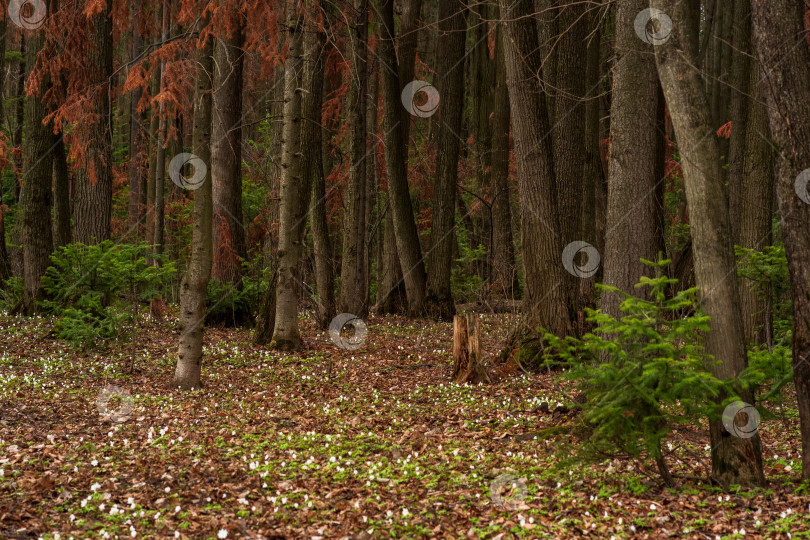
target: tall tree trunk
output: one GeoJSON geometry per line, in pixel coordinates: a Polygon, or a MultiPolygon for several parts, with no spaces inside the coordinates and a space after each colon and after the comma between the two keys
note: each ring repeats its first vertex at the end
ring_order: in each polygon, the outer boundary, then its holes
{"type": "MultiPolygon", "coordinates": [[[[758,63],[755,69],[750,70],[751,79],[750,106],[745,136],[745,148],[740,186],[739,205],[740,203],[739,234],[738,244],[743,247],[760,251],[772,242],[772,209],[774,201],[774,168],[767,109],[762,102],[765,98],[760,84],[758,63]]],[[[766,344],[771,333],[771,321],[768,315],[768,298],[762,294],[768,291],[758,291],[753,288],[755,284],[747,278],[741,278],[740,283],[740,295],[745,333],[747,342],[753,344],[766,344]]]]}
{"type": "Polygon", "coordinates": [[[726,109],[724,105],[727,101],[726,97],[730,91],[727,78],[729,65],[731,60],[729,47],[732,18],[735,1],[717,1],[714,6],[715,11],[711,27],[706,27],[710,32],[708,46],[709,61],[705,67],[706,74],[705,81],[707,89],[707,97],[710,107],[712,122],[711,126],[717,129],[726,122],[726,109]]]}
{"type": "MultiPolygon", "coordinates": [[[[378,142],[379,128],[378,110],[379,100],[379,75],[372,62],[368,68],[368,77],[369,83],[367,105],[367,133],[369,141],[368,163],[366,167],[366,204],[365,208],[366,224],[366,243],[364,263],[364,271],[363,296],[368,302],[372,301],[370,294],[374,260],[376,241],[379,236],[375,234],[379,223],[378,207],[379,197],[378,142]]],[[[375,261],[379,269],[380,260],[375,261]]],[[[379,281],[375,289],[379,290],[379,281]]]]}
{"type": "MultiPolygon", "coordinates": [[[[586,84],[589,93],[585,107],[585,128],[583,186],[581,210],[581,238],[585,241],[593,244],[599,252],[600,243],[597,234],[597,202],[605,179],[601,162],[600,141],[600,109],[599,96],[604,86],[603,79],[601,51],[602,31],[597,27],[588,45],[587,57],[586,84]]],[[[579,279],[579,305],[583,308],[595,308],[597,303],[595,283],[597,279],[579,279]]],[[[578,324],[582,332],[589,330],[584,309],[580,309],[577,314],[578,324]]]]}
{"type": "Polygon", "coordinates": [[[99,243],[110,238],[111,230],[112,195],[112,115],[108,83],[113,71],[113,53],[112,22],[109,2],[105,4],[100,12],[89,20],[91,46],[88,55],[91,65],[89,88],[89,98],[97,104],[98,118],[89,126],[84,162],[78,170],[76,176],[75,229],[75,240],[85,244],[99,243]]]}
{"type": "MultiPolygon", "coordinates": [[[[19,46],[20,60],[17,67],[17,86],[15,96],[17,100],[15,113],[16,117],[15,129],[12,138],[13,143],[15,147],[22,148],[24,120],[25,94],[26,68],[26,39],[19,39],[19,46]]],[[[15,202],[19,202],[20,198],[21,185],[19,175],[15,180],[13,195],[15,202]]],[[[20,156],[15,159],[16,170],[20,171],[24,170],[22,162],[23,157],[20,156]]]]}
{"type": "MultiPolygon", "coordinates": [[[[52,187],[51,180],[52,155],[51,150],[51,128],[43,123],[46,111],[42,98],[48,86],[48,80],[40,81],[40,86],[25,98],[25,136],[23,150],[25,173],[21,190],[20,205],[22,216],[22,228],[24,275],[24,290],[23,307],[25,313],[32,314],[37,311],[36,302],[39,296],[42,278],[49,264],[49,257],[53,249],[51,226],[52,187]]],[[[25,60],[29,76],[35,67],[37,56],[44,42],[44,31],[32,31],[26,35],[26,55],[25,60]]]]}
{"type": "Polygon", "coordinates": [[[751,39],[750,0],[737,0],[735,4],[733,40],[734,46],[731,80],[730,113],[731,129],[728,158],[729,208],[732,231],[732,237],[735,244],[739,244],[740,229],[740,192],[742,188],[743,163],[746,149],[748,118],[751,105],[751,63],[750,56],[752,52],[751,39]]]}
{"type": "MultiPolygon", "coordinates": [[[[180,231],[180,221],[176,215],[172,215],[174,209],[184,204],[185,195],[184,190],[173,181],[168,181],[167,188],[168,206],[171,212],[165,227],[169,237],[163,242],[169,246],[168,257],[181,269],[185,269],[185,248],[181,252],[179,239],[180,231]]],[[[183,115],[175,108],[172,119],[174,135],[168,142],[167,155],[173,157],[183,153],[184,129],[183,115]]],[[[178,276],[178,287],[182,281],[182,277],[178,276]]]]}
{"type": "Polygon", "coordinates": [[[495,89],[493,106],[491,175],[492,187],[492,270],[495,283],[506,298],[515,298],[519,293],[519,285],[515,259],[512,219],[511,188],[509,182],[510,107],[506,76],[503,36],[504,32],[502,22],[497,29],[495,53],[495,89]]]}
{"type": "Polygon", "coordinates": [[[461,0],[447,0],[439,4],[439,33],[438,46],[441,51],[437,73],[439,81],[437,85],[441,101],[439,114],[438,141],[432,210],[431,237],[431,246],[427,255],[428,289],[425,309],[432,316],[445,320],[452,320],[455,310],[450,283],[453,254],[457,184],[458,180],[459,141],[458,137],[461,132],[464,92],[465,23],[461,0]]]}
{"type": "MultiPolygon", "coordinates": [[[[401,7],[400,22],[400,34],[396,36],[397,50],[396,56],[399,75],[398,83],[400,89],[413,80],[415,75],[415,66],[416,50],[419,38],[420,13],[422,8],[423,0],[403,0],[401,7]]],[[[404,146],[404,157],[407,163],[409,153],[410,139],[409,135],[411,123],[414,119],[410,112],[401,106],[400,111],[402,121],[400,127],[402,131],[402,142],[404,146]]],[[[394,39],[394,28],[390,27],[390,37],[394,39]]],[[[380,72],[381,78],[385,72],[384,67],[380,72]]],[[[379,36],[385,36],[386,32],[382,31],[379,36]]]]}
{"type": "Polygon", "coordinates": [[[5,227],[5,216],[0,208],[0,284],[12,276],[11,261],[10,261],[7,249],[5,227]]]}
{"type": "Polygon", "coordinates": [[[386,191],[382,199],[383,217],[385,221],[383,225],[383,269],[381,299],[378,303],[378,308],[381,313],[404,313],[407,309],[407,298],[403,283],[401,266],[396,243],[395,228],[390,197],[386,191]]]}
{"type": "Polygon", "coordinates": [[[54,243],[56,248],[72,243],[71,225],[69,171],[63,137],[62,133],[52,134],[54,210],[54,243]]]}
{"type": "Polygon", "coordinates": [[[405,143],[402,139],[402,128],[397,128],[402,119],[399,73],[394,46],[394,33],[393,0],[380,0],[380,32],[379,53],[380,69],[384,107],[384,121],[383,125],[386,162],[386,173],[397,247],[407,295],[408,310],[411,315],[421,314],[425,297],[426,277],[418,233],[414,218],[407,177],[407,162],[404,153],[405,143]]]}
{"type": "Polygon", "coordinates": [[[222,281],[230,283],[239,283],[241,279],[241,262],[247,257],[242,208],[242,139],[241,134],[243,67],[243,41],[241,16],[237,5],[226,5],[229,30],[233,34],[219,38],[215,48],[215,72],[213,97],[212,168],[214,207],[214,246],[215,250],[213,275],[222,281]]]}
{"type": "Polygon", "coordinates": [[[752,18],[754,26],[754,37],[762,71],[762,88],[767,100],[771,134],[781,150],[777,160],[777,186],[776,191],[790,275],[793,316],[792,358],[802,443],[802,478],[810,481],[810,191],[808,187],[810,156],[810,125],[807,121],[810,116],[810,51],[805,41],[807,28],[801,23],[808,7],[806,2],[797,2],[793,0],[752,0],[752,18]]]}
{"type": "MultiPolygon", "coordinates": [[[[275,324],[270,347],[281,350],[296,350],[302,346],[298,325],[298,292],[299,288],[298,265],[301,253],[307,190],[303,189],[301,156],[302,72],[302,43],[303,23],[296,13],[296,1],[287,0],[287,41],[289,45],[289,53],[285,63],[284,121],[282,149],[282,176],[280,186],[280,203],[278,275],[275,324]]],[[[308,50],[308,56],[313,52],[308,50]]]]}
{"type": "Polygon", "coordinates": [[[515,334],[520,343],[519,360],[531,360],[541,352],[541,348],[534,338],[538,326],[559,336],[569,335],[571,328],[564,287],[564,268],[560,261],[563,251],[561,240],[554,180],[553,152],[551,142],[545,135],[550,131],[545,97],[539,91],[540,56],[534,19],[530,17],[532,5],[531,0],[500,0],[501,18],[504,22],[504,46],[507,77],[513,124],[521,218],[525,291],[524,298],[525,321],[515,334]]]}
{"type": "MultiPolygon", "coordinates": [[[[598,153],[602,181],[595,184],[595,231],[596,247],[599,253],[606,254],[607,210],[608,188],[607,181],[609,174],[609,163],[607,152],[602,152],[601,141],[610,139],[610,111],[612,104],[610,92],[603,92],[599,101],[599,117],[598,138],[600,142],[598,153]]],[[[615,55],[615,39],[604,39],[603,44],[606,50],[601,56],[606,59],[611,58],[615,55]]],[[[607,80],[605,87],[612,88],[612,70],[607,68],[607,80]]],[[[602,266],[602,280],[604,277],[604,266],[602,266]]]]}
{"type": "MultiPolygon", "coordinates": [[[[557,47],[560,34],[560,27],[558,19],[560,0],[534,0],[535,20],[536,20],[541,58],[540,62],[541,72],[541,86],[546,99],[548,116],[550,123],[557,118],[555,105],[557,93],[558,61],[557,47]]],[[[552,141],[557,134],[553,132],[548,135],[552,141]]]]}
{"type": "Polygon", "coordinates": [[[196,73],[194,101],[193,153],[206,167],[205,178],[201,186],[194,191],[193,224],[192,234],[191,257],[180,288],[180,317],[181,327],[178,356],[173,385],[187,389],[201,387],[201,368],[206,307],[206,292],[211,273],[213,256],[212,236],[213,213],[212,180],[210,164],[211,156],[212,90],[214,39],[210,37],[197,47],[195,54],[196,73]]]}
{"type": "MultiPolygon", "coordinates": [[[[395,227],[389,186],[381,202],[385,221],[383,225],[383,265],[382,288],[378,293],[377,305],[382,313],[401,313],[406,311],[407,306],[403,275],[396,243],[395,227]]],[[[402,3],[400,34],[397,40],[397,53],[400,84],[409,82],[413,79],[416,47],[419,36],[419,18],[423,0],[407,0],[402,3]]],[[[403,158],[407,164],[409,152],[411,115],[403,106],[399,112],[401,116],[399,126],[403,148],[403,158]]],[[[380,70],[380,78],[384,77],[384,70],[380,70]]],[[[380,86],[380,91],[384,92],[384,86],[380,86]]],[[[383,122],[383,132],[387,130],[383,122]]]]}
{"type": "MultiPolygon", "coordinates": [[[[611,110],[607,215],[604,261],[604,283],[629,293],[634,292],[634,286],[642,276],[654,277],[654,270],[640,262],[641,258],[654,261],[658,258],[659,238],[664,233],[657,228],[657,217],[661,210],[657,207],[655,195],[657,183],[664,181],[657,174],[657,140],[664,135],[657,133],[656,118],[658,107],[658,74],[650,46],[637,36],[634,26],[635,17],[649,5],[648,0],[619,0],[617,5],[615,58],[611,110]]],[[[605,291],[600,302],[602,311],[616,318],[620,317],[621,296],[605,291]]]]}
{"type": "MultiPolygon", "coordinates": [[[[760,89],[758,62],[749,58],[753,51],[751,40],[752,24],[750,14],[750,0],[738,0],[735,4],[734,27],[734,49],[731,79],[731,129],[729,157],[729,201],[734,243],[743,247],[759,250],[771,243],[771,208],[773,204],[774,185],[772,152],[770,147],[767,111],[761,102],[764,98],[760,89]]],[[[746,278],[740,278],[740,294],[746,342],[753,344],[765,344],[770,333],[767,301],[762,292],[754,289],[755,284],[746,278]]]]}
{"type": "MultiPolygon", "coordinates": [[[[311,155],[310,177],[311,181],[310,221],[313,238],[313,244],[317,298],[316,321],[319,328],[327,329],[330,322],[336,314],[336,305],[334,287],[333,247],[329,231],[326,209],[326,191],[322,149],[323,144],[322,107],[324,78],[323,73],[325,52],[317,52],[312,92],[318,98],[307,102],[304,127],[311,123],[314,127],[311,133],[311,140],[306,141],[309,147],[316,149],[311,155]]],[[[321,42],[325,37],[319,33],[318,37],[321,42]]],[[[302,141],[307,140],[302,133],[302,141]]]]}
{"type": "MultiPolygon", "coordinates": [[[[151,134],[148,144],[149,165],[147,175],[145,194],[141,194],[141,200],[145,204],[146,216],[145,238],[148,243],[152,243],[154,236],[155,212],[155,181],[157,173],[158,140],[160,131],[160,119],[159,108],[152,105],[149,110],[150,120],[149,133],[151,134]]],[[[152,100],[161,90],[162,63],[158,63],[155,67],[150,85],[150,96],[152,100]]],[[[162,6],[156,9],[155,23],[162,25],[162,6]]]]}
{"type": "MultiPolygon", "coordinates": [[[[264,255],[265,263],[269,264],[276,254],[278,243],[278,229],[279,207],[278,199],[279,187],[282,170],[280,166],[282,149],[281,145],[283,124],[284,76],[284,64],[275,67],[273,75],[273,88],[270,110],[272,121],[270,150],[271,156],[271,163],[269,168],[270,184],[270,199],[267,222],[267,234],[264,244],[264,255]]],[[[272,329],[267,339],[268,343],[272,335],[272,329]]],[[[283,36],[280,36],[280,42],[283,41],[283,36]]],[[[279,48],[284,44],[280,43],[279,48]]]]}
{"type": "MultiPolygon", "coordinates": [[[[671,39],[655,48],[659,76],[675,130],[684,173],[685,190],[690,213],[691,231],[695,260],[695,274],[701,297],[701,307],[711,317],[710,330],[705,339],[706,351],[715,358],[709,368],[719,380],[737,376],[747,365],[744,334],[735,271],[735,264],[728,210],[726,189],[722,181],[720,155],[712,124],[708,99],[703,89],[700,72],[695,68],[696,52],[690,48],[689,27],[674,24],[671,39]]],[[[746,439],[730,435],[719,420],[709,420],[713,477],[726,488],[731,484],[764,484],[760,440],[758,434],[746,439]]],[[[667,14],[674,21],[690,19],[690,7],[685,0],[653,0],[652,5],[667,14]]],[[[744,401],[753,403],[753,392],[749,389],[739,391],[744,401]]]]}
{"type": "MultiPolygon", "coordinates": [[[[471,101],[469,123],[473,138],[474,157],[476,161],[476,187],[479,192],[484,193],[491,187],[492,143],[493,135],[489,117],[493,111],[493,105],[496,71],[496,60],[490,57],[490,31],[496,31],[494,27],[490,28],[490,21],[495,18],[494,12],[498,7],[491,3],[482,3],[472,6],[468,13],[468,31],[473,43],[468,72],[467,92],[471,101]]],[[[486,256],[475,262],[475,273],[480,278],[491,282],[493,258],[491,211],[486,205],[478,204],[471,217],[475,229],[468,232],[470,247],[477,248],[480,244],[486,248],[486,256]]]]}
{"type": "MultiPolygon", "coordinates": [[[[5,96],[6,71],[5,53],[6,51],[6,39],[7,17],[4,16],[0,21],[0,35],[5,36],[0,41],[0,96],[5,96]]],[[[5,126],[5,107],[0,104],[0,126],[5,126]]],[[[2,172],[5,173],[5,166],[2,172]]]]}
{"type": "MultiPolygon", "coordinates": [[[[165,229],[165,188],[166,166],[166,151],[168,128],[166,117],[165,101],[161,101],[159,107],[159,129],[156,142],[156,163],[154,183],[154,225],[152,241],[156,254],[163,254],[165,229]]],[[[170,9],[165,5],[163,9],[162,38],[164,42],[168,40],[169,36],[170,9]]],[[[165,91],[167,84],[165,80],[166,74],[166,63],[162,62],[160,73],[160,92],[165,91]]]]}
{"type": "Polygon", "coordinates": [[[340,310],[363,318],[367,311],[367,298],[364,294],[366,237],[366,167],[367,163],[366,140],[366,111],[368,74],[367,65],[368,27],[368,0],[356,0],[354,4],[355,10],[355,22],[349,24],[350,43],[352,60],[350,91],[347,113],[349,117],[349,165],[348,184],[344,201],[345,209],[343,243],[341,262],[340,310]]]}
{"type": "MultiPolygon", "coordinates": [[[[138,228],[141,218],[141,190],[144,189],[140,168],[141,162],[141,138],[141,126],[143,122],[143,117],[137,110],[139,102],[142,96],[142,90],[139,85],[131,94],[130,116],[128,120],[129,124],[129,162],[128,167],[129,183],[128,222],[129,232],[137,238],[138,234],[138,228]]],[[[143,39],[138,29],[138,17],[142,4],[142,0],[136,0],[132,6],[133,21],[131,49],[133,61],[141,54],[143,39]]]]}
{"type": "MultiPolygon", "coordinates": [[[[588,34],[588,16],[585,3],[570,3],[566,0],[557,0],[560,5],[558,23],[561,32],[557,46],[557,67],[555,111],[555,121],[553,142],[557,200],[563,247],[583,239],[581,223],[582,196],[584,189],[583,180],[585,153],[585,74],[587,67],[587,49],[584,45],[588,34]]],[[[582,309],[579,300],[580,278],[566,271],[563,275],[570,320],[576,322],[582,309]]],[[[574,330],[576,334],[580,333],[579,323],[575,323],[574,330]]],[[[595,261],[588,261],[589,267],[595,261]]]]}
{"type": "MultiPolygon", "coordinates": [[[[20,60],[17,64],[16,77],[13,81],[17,84],[14,93],[16,100],[14,111],[15,123],[12,135],[13,147],[22,149],[24,120],[26,69],[25,54],[26,39],[18,39],[20,60]]],[[[22,249],[17,247],[22,245],[22,226],[13,226],[10,232],[12,244],[8,248],[9,261],[12,275],[20,277],[24,276],[24,266],[22,249]]],[[[19,205],[21,192],[21,179],[24,169],[22,152],[14,153],[14,176],[12,194],[12,201],[19,205]]]]}
{"type": "MultiPolygon", "coordinates": [[[[0,207],[0,285],[11,276],[11,266],[8,256],[5,231],[3,210],[0,207]]],[[[5,37],[0,40],[0,96],[2,96],[5,85],[5,37]]],[[[0,35],[6,36],[7,18],[3,17],[0,21],[0,35]]],[[[5,124],[4,108],[0,103],[0,126],[5,124]]]]}
{"type": "MultiPolygon", "coordinates": [[[[306,40],[307,50],[307,58],[304,68],[304,84],[308,91],[302,98],[302,122],[300,138],[302,147],[316,149],[301,165],[301,173],[305,187],[311,185],[310,218],[314,244],[316,287],[318,296],[317,323],[322,328],[328,328],[329,323],[335,314],[334,279],[332,267],[332,250],[325,210],[325,182],[321,150],[323,131],[321,123],[323,105],[323,88],[325,68],[325,59],[326,35],[320,31],[312,38],[306,40]]],[[[306,202],[307,192],[302,192],[302,196],[306,202]]]]}

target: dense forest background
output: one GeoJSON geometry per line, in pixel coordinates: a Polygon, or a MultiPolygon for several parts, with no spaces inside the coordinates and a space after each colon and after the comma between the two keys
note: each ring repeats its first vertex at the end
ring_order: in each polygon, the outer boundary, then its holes
{"type": "MultiPolygon", "coordinates": [[[[491,357],[456,352],[455,382],[493,383],[489,370],[511,366],[512,373],[562,372],[577,391],[568,396],[587,421],[578,436],[597,457],[620,448],[632,456],[648,456],[666,486],[675,483],[662,446],[675,424],[709,420],[711,479],[721,486],[766,484],[758,417],[770,418],[769,404],[796,399],[794,435],[802,444],[802,479],[810,478],[810,0],[372,0],[227,2],[223,0],[7,0],[0,23],[0,307],[11,316],[48,318],[47,336],[81,351],[133,347],[146,333],[144,319],[178,318],[171,387],[192,390],[206,387],[204,345],[212,329],[248,329],[253,344],[293,356],[312,347],[317,332],[328,329],[340,348],[360,349],[374,317],[399,316],[427,326],[466,313],[495,313],[505,336],[491,357]]],[[[478,332],[470,317],[456,323],[457,336],[478,332]]]]}

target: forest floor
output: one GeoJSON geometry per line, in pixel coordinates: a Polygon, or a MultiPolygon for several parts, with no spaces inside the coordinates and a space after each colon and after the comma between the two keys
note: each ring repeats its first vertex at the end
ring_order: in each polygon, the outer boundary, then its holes
{"type": "MultiPolygon", "coordinates": [[[[365,345],[357,351],[341,349],[303,320],[306,349],[297,356],[279,354],[251,345],[249,331],[224,329],[207,331],[203,372],[205,388],[186,393],[168,389],[177,347],[176,322],[145,322],[136,335],[134,351],[128,344],[80,352],[47,337],[50,321],[3,317],[0,326],[0,538],[248,538],[252,539],[381,538],[742,538],[810,538],[810,489],[799,482],[798,415],[789,403],[760,426],[769,487],[722,492],[705,481],[710,465],[706,428],[677,431],[664,448],[680,487],[665,489],[654,473],[630,459],[559,471],[555,440],[535,437],[532,432],[570,422],[570,414],[539,411],[540,403],[548,402],[552,411],[564,397],[564,389],[548,375],[497,374],[493,385],[473,387],[448,384],[452,369],[452,325],[390,317],[370,317],[365,345]],[[109,384],[129,391],[133,410],[119,419],[106,419],[96,401],[109,384]]],[[[486,316],[482,326],[486,359],[502,345],[509,317],[486,316]]],[[[128,404],[113,397],[110,408],[128,404]]]]}

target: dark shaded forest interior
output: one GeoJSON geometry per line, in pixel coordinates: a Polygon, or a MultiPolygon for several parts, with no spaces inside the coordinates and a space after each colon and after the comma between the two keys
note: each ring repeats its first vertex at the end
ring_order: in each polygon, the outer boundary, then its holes
{"type": "Polygon", "coordinates": [[[32,0],[2,0],[0,47],[0,538],[581,538],[789,538],[810,536],[810,98],[810,0],[32,0]]]}

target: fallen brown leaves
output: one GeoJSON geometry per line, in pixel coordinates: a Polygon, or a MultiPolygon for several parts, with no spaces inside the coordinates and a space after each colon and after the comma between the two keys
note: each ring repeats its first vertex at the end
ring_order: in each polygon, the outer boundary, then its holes
{"type": "MultiPolygon", "coordinates": [[[[668,455],[683,486],[670,492],[640,464],[622,459],[569,473],[553,470],[558,439],[543,439],[544,429],[567,424],[572,417],[554,404],[564,394],[547,375],[523,378],[504,365],[493,371],[496,383],[466,389],[448,384],[451,370],[451,325],[387,317],[368,320],[369,338],[359,351],[342,350],[305,322],[305,349],[297,356],[274,354],[250,344],[248,331],[214,329],[206,332],[205,388],[189,393],[165,389],[171,374],[177,335],[170,321],[144,326],[137,339],[133,375],[129,375],[129,346],[77,353],[56,342],[39,340],[43,330],[21,319],[0,319],[10,335],[0,368],[0,482],[0,537],[21,538],[151,537],[156,538],[491,538],[583,537],[686,538],[742,537],[775,538],[810,531],[807,515],[810,496],[799,488],[797,418],[786,408],[784,421],[762,424],[763,445],[771,485],[768,490],[721,492],[704,482],[708,472],[707,438],[701,426],[677,432],[668,455]],[[104,420],[96,407],[96,396],[110,383],[129,390],[136,406],[124,423],[104,420]]],[[[490,317],[484,323],[485,360],[490,360],[504,341],[508,318],[490,317]]]]}

